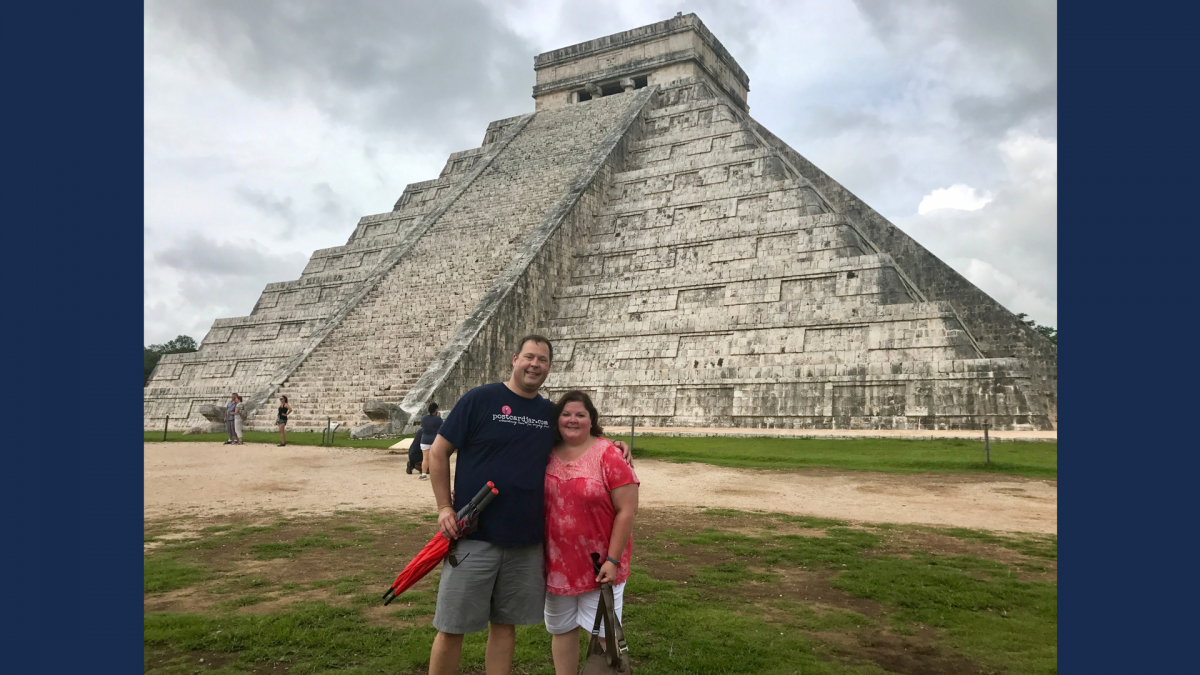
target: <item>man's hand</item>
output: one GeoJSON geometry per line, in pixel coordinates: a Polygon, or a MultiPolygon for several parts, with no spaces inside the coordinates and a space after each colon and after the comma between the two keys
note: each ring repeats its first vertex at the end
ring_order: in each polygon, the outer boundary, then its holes
{"type": "Polygon", "coordinates": [[[625,460],[630,467],[633,467],[632,450],[623,441],[617,440],[612,442],[622,453],[625,460]]]}
{"type": "Polygon", "coordinates": [[[449,541],[455,540],[458,536],[458,532],[457,515],[452,506],[443,506],[438,513],[438,521],[439,529],[443,536],[449,541]]]}
{"type": "Polygon", "coordinates": [[[456,512],[454,508],[453,493],[450,482],[450,475],[449,456],[454,450],[453,446],[443,437],[439,434],[434,438],[427,456],[429,464],[429,482],[434,494],[435,503],[439,505],[438,512],[438,518],[439,530],[448,541],[454,541],[459,535],[456,512]]]}

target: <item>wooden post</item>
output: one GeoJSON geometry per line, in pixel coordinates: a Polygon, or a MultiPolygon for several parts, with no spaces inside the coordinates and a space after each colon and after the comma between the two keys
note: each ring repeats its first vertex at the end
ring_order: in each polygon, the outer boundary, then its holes
{"type": "Polygon", "coordinates": [[[169,424],[169,413],[166,417],[164,424],[163,441],[165,442],[167,439],[167,431],[169,424]]]}
{"type": "Polygon", "coordinates": [[[636,418],[633,416],[631,416],[631,433],[629,446],[631,455],[633,451],[634,443],[635,426],[636,418]]]}
{"type": "Polygon", "coordinates": [[[990,447],[988,429],[988,423],[984,421],[983,426],[985,445],[985,463],[990,466],[990,447]]]}

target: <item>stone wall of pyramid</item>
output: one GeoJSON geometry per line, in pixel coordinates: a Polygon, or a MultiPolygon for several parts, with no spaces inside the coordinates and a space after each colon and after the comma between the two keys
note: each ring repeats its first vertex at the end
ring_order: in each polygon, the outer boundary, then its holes
{"type": "Polygon", "coordinates": [[[987,421],[995,428],[1047,428],[1052,424],[1026,364],[1015,358],[988,358],[962,322],[952,302],[929,299],[858,223],[823,196],[737,107],[703,83],[678,82],[660,92],[642,118],[641,137],[631,144],[627,166],[611,178],[606,205],[597,215],[577,256],[571,281],[557,299],[555,315],[541,326],[557,347],[556,366],[546,386],[552,396],[573,388],[588,391],[610,422],[625,424],[635,415],[642,425],[842,428],[974,428],[987,421]]]}
{"type": "Polygon", "coordinates": [[[433,399],[446,408],[473,385],[506,378],[516,338],[536,329],[554,339],[556,363],[544,393],[553,396],[574,387],[591,392],[608,422],[665,425],[825,428],[1053,428],[1056,423],[1056,348],[749,117],[745,101],[749,79],[693,14],[538,56],[537,112],[489,124],[482,147],[453,154],[439,178],[408,186],[392,212],[362,218],[345,246],[316,252],[299,280],[268,285],[250,316],[216,321],[197,353],[163,357],[146,390],[145,427],[187,428],[202,422],[198,408],[242,392],[256,410],[251,427],[271,428],[276,395],[288,394],[298,428],[322,428],[327,420],[369,430],[363,404],[389,408],[395,433],[433,399]]]}

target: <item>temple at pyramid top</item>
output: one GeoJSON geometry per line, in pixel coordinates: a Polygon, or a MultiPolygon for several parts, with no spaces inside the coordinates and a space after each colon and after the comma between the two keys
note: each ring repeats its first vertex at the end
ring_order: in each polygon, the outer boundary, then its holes
{"type": "Polygon", "coordinates": [[[360,436],[394,436],[409,431],[431,401],[448,411],[469,388],[508,378],[517,339],[534,332],[553,340],[554,363],[542,393],[552,399],[577,388],[590,394],[606,425],[856,429],[1052,429],[1057,425],[1057,347],[749,115],[747,75],[695,14],[671,19],[537,55],[534,112],[490,122],[478,147],[452,152],[438,176],[407,185],[391,209],[345,224],[346,244],[315,251],[298,279],[268,283],[248,316],[215,318],[197,353],[164,355],[144,390],[144,422],[147,429],[220,430],[224,403],[234,391],[244,396],[250,429],[273,430],[279,396],[289,396],[292,428],[317,430],[336,423],[360,436]]]}
{"type": "Polygon", "coordinates": [[[536,81],[533,91],[537,110],[550,109],[652,85],[663,85],[676,80],[694,77],[708,82],[720,90],[744,111],[748,111],[749,78],[732,56],[696,15],[678,13],[674,18],[539,54],[534,61],[536,81]]]}

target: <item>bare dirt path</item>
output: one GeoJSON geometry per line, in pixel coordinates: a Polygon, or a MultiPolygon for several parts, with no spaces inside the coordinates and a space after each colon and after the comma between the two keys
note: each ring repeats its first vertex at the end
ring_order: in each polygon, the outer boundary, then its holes
{"type": "MultiPolygon", "coordinates": [[[[912,475],[826,470],[768,471],[639,460],[636,469],[642,482],[641,503],[647,507],[711,507],[774,511],[856,521],[919,524],[1021,532],[1057,533],[1057,488],[1056,481],[966,474],[912,475]]],[[[144,517],[148,519],[177,515],[214,516],[263,510],[293,510],[299,513],[320,514],[342,509],[393,509],[433,511],[435,504],[429,484],[403,472],[407,456],[382,450],[255,444],[227,446],[216,443],[144,443],[144,517]]]]}

